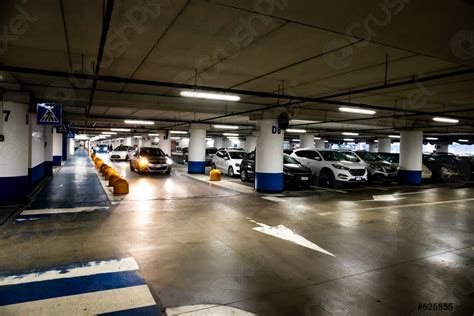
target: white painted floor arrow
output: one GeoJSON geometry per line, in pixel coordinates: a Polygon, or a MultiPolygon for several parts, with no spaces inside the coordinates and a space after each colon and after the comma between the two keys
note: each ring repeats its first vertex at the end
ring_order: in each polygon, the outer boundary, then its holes
{"type": "Polygon", "coordinates": [[[290,229],[282,225],[275,226],[271,226],[251,220],[250,221],[260,226],[252,228],[252,229],[262,233],[270,235],[281,239],[290,241],[295,243],[301,246],[335,257],[335,255],[320,247],[303,237],[295,233],[290,229]]]}

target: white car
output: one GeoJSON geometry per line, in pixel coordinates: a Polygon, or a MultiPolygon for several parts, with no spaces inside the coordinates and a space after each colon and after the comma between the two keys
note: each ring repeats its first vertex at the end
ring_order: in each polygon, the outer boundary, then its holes
{"type": "Polygon", "coordinates": [[[242,159],[244,158],[246,153],[242,150],[225,149],[221,149],[216,152],[211,163],[212,169],[219,169],[222,173],[226,174],[231,177],[235,176],[240,174],[240,167],[242,159]]]}
{"type": "Polygon", "coordinates": [[[109,154],[109,158],[111,161],[116,160],[130,160],[130,154],[133,150],[134,148],[131,146],[121,145],[112,150],[109,154]]]}
{"type": "Polygon", "coordinates": [[[368,179],[368,172],[363,162],[351,151],[331,150],[318,150],[310,148],[296,149],[291,155],[293,157],[304,166],[305,166],[311,169],[314,177],[318,179],[318,184],[335,188],[339,187],[342,183],[365,183],[368,179]]]}

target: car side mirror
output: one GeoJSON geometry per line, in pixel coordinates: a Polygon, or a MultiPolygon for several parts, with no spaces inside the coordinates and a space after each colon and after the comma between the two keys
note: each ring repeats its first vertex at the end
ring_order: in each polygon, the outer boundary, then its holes
{"type": "Polygon", "coordinates": [[[165,154],[165,156],[169,158],[170,157],[169,154],[165,154]]]}
{"type": "Polygon", "coordinates": [[[225,156],[224,158],[225,160],[229,160],[231,159],[227,156],[225,156]]]}

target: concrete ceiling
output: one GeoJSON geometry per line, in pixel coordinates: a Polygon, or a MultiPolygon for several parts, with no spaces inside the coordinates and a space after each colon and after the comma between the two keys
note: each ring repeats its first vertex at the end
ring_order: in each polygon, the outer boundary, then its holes
{"type": "MultiPolygon", "coordinates": [[[[357,1],[211,0],[138,1],[118,0],[114,4],[99,76],[177,83],[316,98],[278,109],[288,111],[294,119],[319,122],[305,127],[323,134],[352,129],[368,136],[384,135],[408,128],[421,128],[428,133],[474,134],[474,6],[472,1],[455,0],[451,1],[357,1]],[[378,109],[375,117],[341,113],[334,101],[348,102],[378,109]],[[449,125],[432,122],[432,115],[460,117],[460,124],[449,125]]],[[[113,82],[98,80],[91,100],[94,81],[14,69],[18,67],[93,75],[98,55],[106,6],[102,1],[90,0],[72,1],[42,0],[25,2],[6,0],[1,2],[0,21],[12,37],[7,41],[3,37],[0,66],[8,66],[10,71],[2,71],[1,83],[6,88],[12,84],[31,93],[37,100],[64,103],[65,118],[83,130],[87,118],[88,131],[101,127],[123,126],[123,118],[153,119],[157,121],[153,128],[185,128],[189,122],[199,121],[241,124],[250,129],[255,123],[252,116],[269,106],[286,105],[290,100],[242,94],[241,102],[200,101],[179,96],[180,89],[157,85],[117,80],[113,82]]]]}

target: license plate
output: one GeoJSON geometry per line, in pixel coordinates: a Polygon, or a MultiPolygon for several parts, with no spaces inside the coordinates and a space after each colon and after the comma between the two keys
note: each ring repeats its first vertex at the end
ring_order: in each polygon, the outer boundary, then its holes
{"type": "Polygon", "coordinates": [[[362,177],[356,177],[356,181],[361,181],[362,179],[362,177]]]}
{"type": "Polygon", "coordinates": [[[309,179],[309,177],[301,177],[301,180],[305,181],[309,179]]]}

